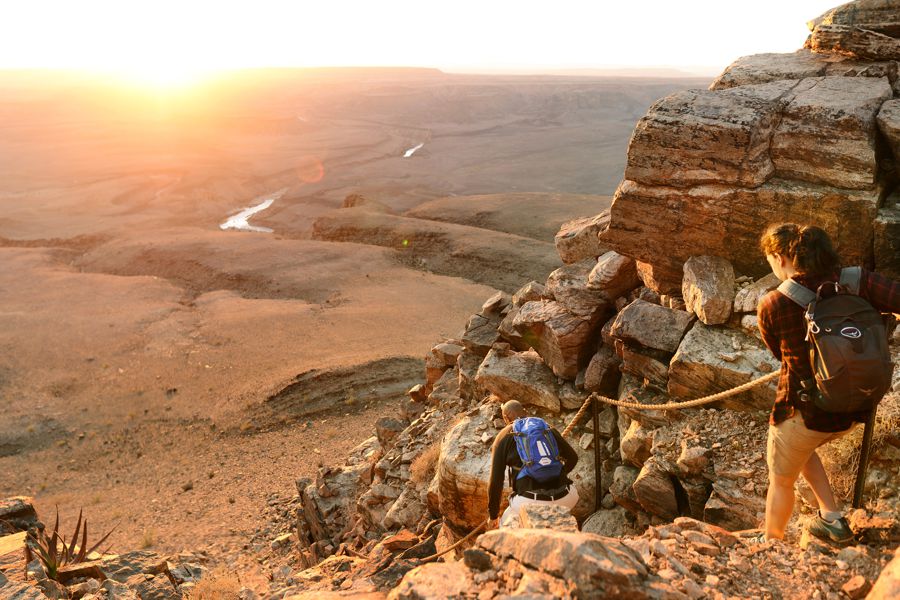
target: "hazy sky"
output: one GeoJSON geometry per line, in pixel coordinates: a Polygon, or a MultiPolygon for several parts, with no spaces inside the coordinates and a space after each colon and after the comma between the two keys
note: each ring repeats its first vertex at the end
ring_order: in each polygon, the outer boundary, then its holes
{"type": "Polygon", "coordinates": [[[458,0],[439,2],[428,0],[319,0],[315,1],[135,0],[25,0],[0,3],[0,67],[60,67],[112,70],[165,79],[211,69],[275,66],[389,65],[401,66],[432,66],[454,71],[669,66],[717,71],[739,56],[762,52],[789,52],[801,47],[807,34],[806,21],[841,3],[837,0],[696,0],[672,1],[458,0]]]}

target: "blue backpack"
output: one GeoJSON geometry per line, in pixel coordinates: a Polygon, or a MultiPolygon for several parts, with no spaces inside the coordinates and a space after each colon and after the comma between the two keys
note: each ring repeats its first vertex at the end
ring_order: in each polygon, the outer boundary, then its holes
{"type": "Polygon", "coordinates": [[[559,477],[564,467],[559,459],[559,452],[557,444],[548,424],[543,419],[536,417],[525,417],[516,420],[513,424],[512,429],[517,451],[524,465],[518,474],[516,479],[529,476],[538,482],[546,482],[559,477]]]}

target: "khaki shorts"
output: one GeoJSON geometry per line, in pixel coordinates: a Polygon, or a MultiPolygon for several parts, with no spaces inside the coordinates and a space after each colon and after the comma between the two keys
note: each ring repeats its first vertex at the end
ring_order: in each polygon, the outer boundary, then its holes
{"type": "Polygon", "coordinates": [[[853,426],[844,431],[834,432],[820,432],[808,429],[805,425],[799,410],[790,418],[774,426],[769,425],[767,444],[767,465],[770,474],[796,479],[800,474],[803,467],[818,447],[824,444],[841,437],[850,431],[853,426]]]}

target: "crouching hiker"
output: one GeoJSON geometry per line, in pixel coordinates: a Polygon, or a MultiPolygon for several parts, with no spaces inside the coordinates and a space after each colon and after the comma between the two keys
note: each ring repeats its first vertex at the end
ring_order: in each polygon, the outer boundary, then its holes
{"type": "Polygon", "coordinates": [[[819,511],[808,532],[829,542],[848,543],[854,535],[838,507],[827,474],[815,449],[846,434],[856,422],[865,422],[889,387],[892,369],[885,327],[879,312],[900,312],[900,283],[857,267],[843,268],[827,234],[819,227],[782,224],[770,228],[761,238],[761,247],[774,274],[783,282],[763,298],[758,307],[758,326],[765,344],[782,365],[770,423],[767,444],[768,485],[765,519],[765,539],[783,539],[794,506],[794,484],[801,473],[814,491],[819,511]]]}
{"type": "Polygon", "coordinates": [[[507,508],[499,522],[500,526],[510,526],[518,517],[519,508],[526,504],[550,504],[563,506],[571,510],[578,502],[577,490],[567,476],[574,468],[579,460],[576,452],[563,438],[556,429],[551,427],[542,419],[535,417],[527,417],[522,403],[512,400],[502,405],[502,415],[507,426],[499,432],[493,444],[489,494],[489,528],[497,528],[504,474],[508,469],[510,486],[514,491],[507,508]]]}

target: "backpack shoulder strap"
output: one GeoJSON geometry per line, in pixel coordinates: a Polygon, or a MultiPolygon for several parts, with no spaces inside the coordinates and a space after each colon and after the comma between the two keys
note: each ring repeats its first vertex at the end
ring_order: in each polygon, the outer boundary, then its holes
{"type": "Polygon", "coordinates": [[[812,302],[816,300],[816,293],[791,279],[786,279],[778,286],[777,290],[799,305],[804,308],[808,307],[812,302]]]}
{"type": "Polygon", "coordinates": [[[862,267],[858,266],[846,267],[841,270],[840,277],[840,284],[847,289],[854,295],[859,295],[859,291],[862,277],[862,267]]]}

